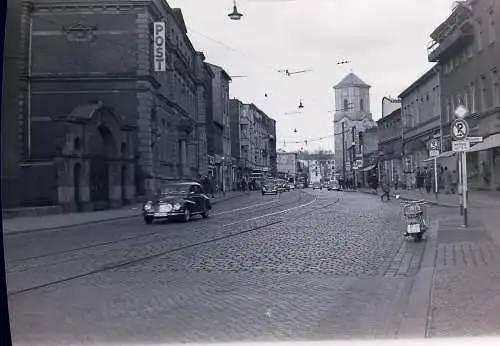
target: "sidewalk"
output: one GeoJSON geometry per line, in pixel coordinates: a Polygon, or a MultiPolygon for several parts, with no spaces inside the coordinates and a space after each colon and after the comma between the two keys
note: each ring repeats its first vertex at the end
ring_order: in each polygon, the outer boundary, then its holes
{"type": "MultiPolygon", "coordinates": [[[[123,208],[80,213],[72,213],[51,215],[22,217],[7,219],[3,219],[3,235],[34,231],[39,231],[71,227],[81,225],[85,225],[114,220],[133,218],[142,215],[142,203],[129,205],[123,208]]],[[[231,191],[224,195],[220,194],[211,199],[212,205],[243,195],[243,193],[238,191],[231,191]]]]}
{"type": "Polygon", "coordinates": [[[471,217],[468,228],[461,227],[462,218],[457,215],[446,214],[440,218],[437,233],[437,240],[436,261],[433,276],[430,295],[430,304],[428,312],[428,322],[427,337],[448,337],[498,335],[500,328],[500,265],[500,217],[497,212],[497,208],[493,206],[487,210],[481,209],[471,217]]]}
{"type": "MultiPolygon", "coordinates": [[[[437,200],[434,193],[427,194],[424,190],[422,193],[417,190],[391,190],[391,196],[399,195],[402,200],[418,200],[425,199],[429,204],[447,207],[459,207],[460,196],[457,194],[449,194],[439,193],[437,200]]],[[[500,208],[500,192],[494,191],[473,191],[468,194],[469,200],[469,207],[474,208],[489,208],[493,206],[500,208]]],[[[373,194],[373,190],[364,188],[358,190],[359,192],[373,194]]],[[[382,194],[379,190],[378,195],[382,194]]]]}

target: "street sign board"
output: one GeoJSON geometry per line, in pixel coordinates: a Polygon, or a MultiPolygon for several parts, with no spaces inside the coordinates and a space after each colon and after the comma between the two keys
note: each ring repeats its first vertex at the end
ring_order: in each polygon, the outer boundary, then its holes
{"type": "Polygon", "coordinates": [[[468,136],[469,130],[468,122],[462,119],[457,119],[453,121],[452,126],[452,135],[453,139],[460,141],[461,140],[463,140],[468,136]]]}
{"type": "Polygon", "coordinates": [[[166,56],[165,39],[166,33],[165,35],[166,27],[165,22],[154,22],[154,31],[153,35],[154,37],[154,43],[153,41],[154,47],[153,53],[154,59],[153,61],[154,65],[154,72],[166,72],[166,56]]]}
{"type": "Polygon", "coordinates": [[[440,152],[439,150],[432,150],[432,148],[429,152],[429,156],[432,157],[434,157],[439,156],[440,152]]]}
{"type": "Polygon", "coordinates": [[[471,143],[479,143],[483,141],[483,137],[468,137],[465,139],[471,143]]]}
{"type": "Polygon", "coordinates": [[[466,140],[459,140],[455,141],[452,141],[452,151],[455,152],[464,152],[470,150],[470,142],[466,140]]]}

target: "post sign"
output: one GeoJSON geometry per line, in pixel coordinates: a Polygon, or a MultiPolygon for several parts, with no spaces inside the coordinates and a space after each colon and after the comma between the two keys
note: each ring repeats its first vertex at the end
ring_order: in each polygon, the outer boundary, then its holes
{"type": "Polygon", "coordinates": [[[165,37],[165,22],[154,22],[154,42],[153,44],[154,48],[153,55],[154,71],[158,72],[162,72],[166,71],[166,60],[165,37]]]}
{"type": "Polygon", "coordinates": [[[452,151],[455,152],[465,152],[469,150],[470,150],[470,142],[466,140],[458,140],[456,141],[452,141],[452,151]]]}
{"type": "Polygon", "coordinates": [[[457,119],[453,121],[452,126],[452,136],[455,140],[460,141],[466,139],[469,133],[469,128],[468,124],[465,120],[461,119],[457,119]]]}

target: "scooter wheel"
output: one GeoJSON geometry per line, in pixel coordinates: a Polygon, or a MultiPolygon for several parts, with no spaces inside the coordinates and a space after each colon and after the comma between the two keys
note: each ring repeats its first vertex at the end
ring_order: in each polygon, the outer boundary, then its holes
{"type": "Polygon", "coordinates": [[[414,239],[416,242],[420,242],[422,239],[422,234],[420,233],[421,234],[414,235],[414,239]]]}

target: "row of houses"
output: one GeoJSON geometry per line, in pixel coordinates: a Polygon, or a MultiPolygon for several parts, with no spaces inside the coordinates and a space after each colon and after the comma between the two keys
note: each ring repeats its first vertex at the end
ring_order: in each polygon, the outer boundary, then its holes
{"type": "Polygon", "coordinates": [[[4,60],[4,101],[2,108],[2,180],[4,208],[34,206],[59,206],[67,210],[88,210],[115,207],[153,193],[165,182],[200,178],[210,174],[214,184],[227,190],[232,188],[234,181],[252,169],[269,170],[275,157],[275,122],[255,106],[231,100],[229,95],[230,75],[221,67],[207,62],[204,54],[192,46],[181,9],[171,8],[165,0],[132,1],[128,0],[84,0],[80,1],[48,0],[8,0],[7,35],[4,60]],[[163,23],[162,37],[157,37],[156,23],[163,23]]]}
{"type": "Polygon", "coordinates": [[[500,82],[499,78],[500,58],[500,0],[469,0],[457,2],[449,17],[435,29],[430,36],[432,40],[428,47],[428,60],[434,64],[432,67],[400,93],[397,100],[389,100],[383,108],[382,118],[377,121],[377,126],[363,134],[365,141],[370,138],[371,142],[377,141],[377,145],[364,146],[364,167],[360,170],[366,178],[370,170],[377,169],[405,186],[415,186],[415,174],[417,170],[432,163],[429,157],[432,142],[438,141],[440,154],[437,162],[440,167],[447,167],[450,171],[457,170],[457,162],[455,154],[451,151],[451,123],[455,118],[454,111],[460,105],[466,106],[470,113],[465,117],[470,126],[470,136],[484,137],[484,142],[473,146],[468,154],[468,165],[469,183],[473,189],[499,190],[500,186],[500,82]]]}

